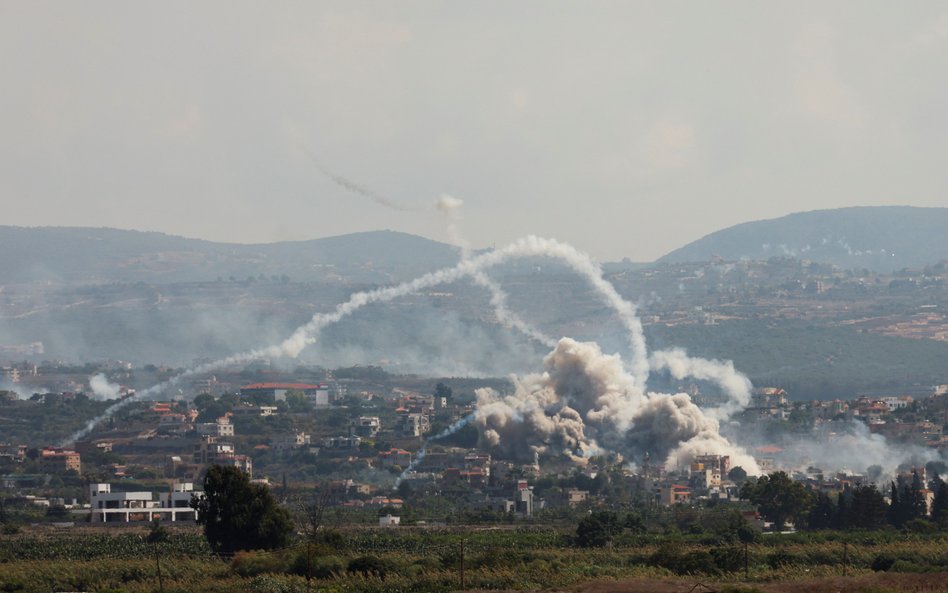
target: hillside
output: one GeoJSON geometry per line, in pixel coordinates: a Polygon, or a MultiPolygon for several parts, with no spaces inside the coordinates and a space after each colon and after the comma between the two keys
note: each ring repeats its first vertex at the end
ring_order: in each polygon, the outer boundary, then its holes
{"type": "Polygon", "coordinates": [[[920,268],[948,258],[948,208],[890,207],[858,207],[797,213],[774,219],[744,223],[715,232],[671,252],[659,259],[660,263],[703,261],[715,256],[730,260],[746,259],[764,260],[777,256],[786,256],[834,264],[850,269],[866,268],[880,272],[889,272],[906,268],[920,268]]]}
{"type": "Polygon", "coordinates": [[[289,276],[292,280],[383,283],[405,280],[457,261],[457,252],[452,246],[408,234],[390,231],[365,232],[305,241],[250,245],[219,243],[158,233],[101,228],[63,227],[31,228],[0,226],[0,277],[4,283],[41,282],[91,283],[130,282],[165,283],[204,281],[234,278],[289,276]]]}

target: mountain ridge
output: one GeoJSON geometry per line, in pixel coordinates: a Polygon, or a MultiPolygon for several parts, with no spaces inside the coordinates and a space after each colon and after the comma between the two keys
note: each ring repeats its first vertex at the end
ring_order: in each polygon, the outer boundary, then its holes
{"type": "Polygon", "coordinates": [[[881,272],[890,272],[906,268],[920,268],[948,258],[948,208],[901,206],[875,206],[803,211],[776,218],[741,223],[716,231],[672,251],[658,259],[655,263],[675,263],[702,261],[718,256],[726,260],[764,260],[774,257],[793,257],[855,269],[866,268],[881,272]]]}

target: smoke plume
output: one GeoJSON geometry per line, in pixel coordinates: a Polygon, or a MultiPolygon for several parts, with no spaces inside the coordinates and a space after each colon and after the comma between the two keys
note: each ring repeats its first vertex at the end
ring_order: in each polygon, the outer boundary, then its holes
{"type": "Polygon", "coordinates": [[[752,385],[747,377],[735,370],[732,362],[689,357],[683,349],[676,348],[668,350],[656,351],[650,355],[650,368],[656,372],[667,371],[676,381],[690,377],[695,379],[711,381],[720,387],[728,398],[727,402],[719,408],[708,410],[708,414],[720,420],[726,419],[745,408],[750,402],[752,385]]]}
{"type": "MultiPolygon", "coordinates": [[[[630,352],[629,373],[613,374],[622,379],[624,397],[631,400],[644,395],[650,367],[642,325],[636,314],[635,306],[621,297],[610,282],[604,279],[600,267],[584,254],[567,244],[554,240],[529,236],[500,249],[463,259],[456,266],[429,273],[399,285],[355,293],[329,313],[319,313],[279,344],[238,354],[191,368],[169,380],[142,391],[111,406],[100,416],[88,422],[86,426],[71,436],[69,442],[73,442],[87,434],[100,422],[131,402],[149,398],[164,392],[186,379],[229,367],[237,366],[263,358],[297,357],[304,348],[315,342],[322,329],[341,320],[370,304],[384,302],[435,286],[454,282],[477,274],[515,258],[534,257],[547,257],[559,260],[588,281],[607,305],[615,311],[620,322],[628,333],[630,352]]],[[[616,407],[587,408],[588,418],[577,416],[576,410],[564,405],[559,412],[559,418],[564,425],[571,421],[575,426],[573,440],[580,449],[596,444],[582,437],[583,420],[602,424],[613,421],[602,416],[609,411],[614,411],[622,417],[632,414],[628,402],[620,402],[616,407]]],[[[615,436],[615,431],[602,430],[602,437],[615,436]]],[[[577,389],[575,398],[581,395],[577,389]]]]}
{"type": "Polygon", "coordinates": [[[89,385],[94,395],[94,399],[103,400],[109,400],[119,398],[121,388],[119,385],[109,382],[104,373],[99,373],[89,378],[89,385]]]}
{"type": "Polygon", "coordinates": [[[515,379],[515,392],[506,396],[487,389],[478,391],[475,424],[479,430],[481,446],[498,451],[506,456],[527,460],[536,453],[563,455],[578,463],[583,463],[591,456],[613,451],[627,457],[637,457],[647,452],[671,465],[688,464],[695,456],[708,454],[729,455],[733,464],[739,465],[751,474],[760,473],[756,463],[746,451],[730,442],[720,434],[718,420],[704,413],[684,392],[676,395],[648,392],[641,387],[642,382],[626,371],[619,355],[604,355],[597,345],[563,338],[544,360],[545,373],[515,379]]]}
{"type": "Polygon", "coordinates": [[[346,190],[360,196],[370,199],[376,203],[391,209],[399,211],[412,211],[413,209],[402,205],[386,197],[376,193],[332,171],[322,163],[323,162],[304,146],[300,144],[301,149],[320,172],[336,184],[346,190]]]}
{"type": "MultiPolygon", "coordinates": [[[[529,338],[548,348],[552,348],[556,341],[525,321],[518,315],[509,309],[507,302],[508,298],[506,293],[499,284],[492,279],[485,271],[472,272],[471,279],[475,284],[487,290],[490,295],[490,302],[498,322],[507,327],[517,330],[529,338]]],[[[436,208],[447,217],[447,229],[450,240],[461,247],[461,261],[470,260],[471,254],[470,244],[460,232],[458,225],[460,218],[460,210],[463,205],[463,200],[443,193],[436,204],[436,208]]]]}

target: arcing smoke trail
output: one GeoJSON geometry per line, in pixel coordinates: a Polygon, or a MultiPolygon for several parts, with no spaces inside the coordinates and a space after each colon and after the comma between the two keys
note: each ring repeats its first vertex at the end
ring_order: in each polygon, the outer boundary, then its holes
{"type": "MultiPolygon", "coordinates": [[[[507,295],[498,283],[489,277],[486,272],[479,271],[472,274],[471,278],[475,284],[487,289],[490,294],[490,302],[494,309],[495,315],[500,323],[521,332],[529,338],[549,348],[555,347],[556,341],[539,330],[526,322],[507,307],[507,295]]],[[[436,204],[437,209],[445,214],[448,221],[447,228],[449,238],[461,248],[461,261],[469,260],[471,256],[470,244],[461,234],[458,228],[458,212],[463,204],[462,200],[443,193],[436,204]]]]}
{"type": "Polygon", "coordinates": [[[396,480],[394,488],[398,488],[402,481],[423,461],[426,456],[428,444],[433,441],[442,439],[454,434],[459,430],[471,423],[476,416],[476,412],[468,415],[460,419],[438,434],[426,440],[418,451],[415,457],[409,465],[396,480]]]}
{"type": "Polygon", "coordinates": [[[555,240],[528,236],[500,249],[463,260],[454,267],[432,272],[398,285],[353,294],[348,301],[338,305],[333,312],[316,314],[309,322],[296,329],[291,336],[279,344],[238,354],[192,368],[164,382],[142,391],[111,406],[100,416],[89,421],[85,427],[73,434],[67,442],[74,442],[87,434],[101,421],[132,402],[160,393],[185,379],[227,367],[246,363],[260,358],[297,357],[305,347],[315,342],[316,336],[322,329],[343,319],[368,304],[384,302],[441,284],[451,283],[518,257],[548,257],[560,260],[586,279],[601,296],[617,313],[621,322],[628,329],[632,356],[631,371],[644,388],[649,369],[645,340],[640,322],[636,315],[634,305],[624,300],[610,283],[603,278],[600,268],[589,257],[567,244],[555,240]]]}
{"type": "Polygon", "coordinates": [[[397,203],[362,186],[330,170],[311,152],[304,145],[300,144],[301,149],[320,172],[341,187],[351,192],[369,199],[379,204],[392,209],[400,211],[412,211],[412,209],[397,203]]]}

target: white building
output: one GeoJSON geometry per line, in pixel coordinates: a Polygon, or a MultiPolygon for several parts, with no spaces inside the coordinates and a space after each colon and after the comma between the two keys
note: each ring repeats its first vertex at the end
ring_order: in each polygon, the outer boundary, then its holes
{"type": "Polygon", "coordinates": [[[400,525],[400,516],[387,515],[379,517],[379,527],[394,527],[400,525]]]}
{"type": "Polygon", "coordinates": [[[135,492],[111,492],[111,484],[90,484],[90,522],[95,523],[150,521],[157,519],[171,521],[196,521],[196,510],[190,507],[192,496],[203,497],[203,492],[194,492],[192,483],[175,483],[171,493],[135,492]]]}

